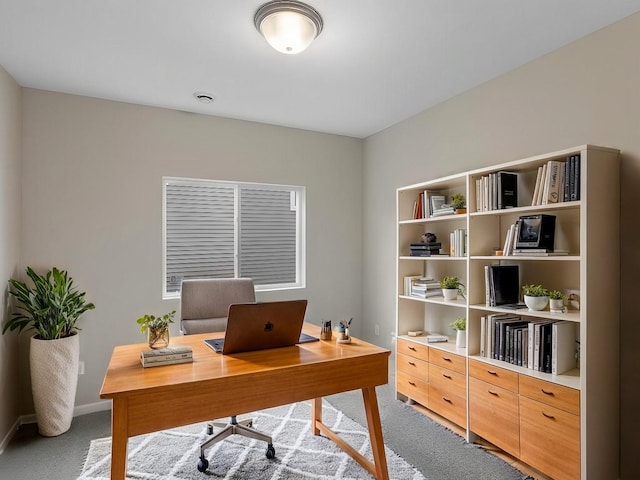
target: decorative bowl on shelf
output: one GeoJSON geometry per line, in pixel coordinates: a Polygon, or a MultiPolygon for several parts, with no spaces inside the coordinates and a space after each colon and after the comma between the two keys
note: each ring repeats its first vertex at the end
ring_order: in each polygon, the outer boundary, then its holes
{"type": "Polygon", "coordinates": [[[549,300],[549,296],[534,296],[524,295],[524,301],[526,305],[530,311],[541,311],[546,307],[549,300]]]}

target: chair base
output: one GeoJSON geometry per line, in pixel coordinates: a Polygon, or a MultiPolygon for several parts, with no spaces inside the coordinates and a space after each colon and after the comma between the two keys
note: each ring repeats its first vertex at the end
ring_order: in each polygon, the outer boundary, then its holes
{"type": "Polygon", "coordinates": [[[246,419],[239,422],[236,420],[236,416],[232,416],[229,423],[214,422],[208,425],[208,432],[212,432],[213,426],[224,428],[200,446],[200,461],[198,465],[198,470],[204,472],[208,467],[208,462],[205,457],[205,450],[214,444],[221,441],[230,436],[236,434],[253,439],[266,442],[267,446],[266,457],[270,459],[275,458],[275,450],[273,446],[271,436],[257,430],[251,428],[253,422],[252,419],[246,419]]]}

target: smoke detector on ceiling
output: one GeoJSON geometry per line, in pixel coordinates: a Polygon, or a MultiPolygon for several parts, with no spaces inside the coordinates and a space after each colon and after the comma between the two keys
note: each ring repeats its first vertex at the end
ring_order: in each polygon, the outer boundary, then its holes
{"type": "Polygon", "coordinates": [[[193,95],[198,101],[204,104],[210,104],[214,102],[215,98],[213,95],[203,92],[195,92],[193,95]]]}

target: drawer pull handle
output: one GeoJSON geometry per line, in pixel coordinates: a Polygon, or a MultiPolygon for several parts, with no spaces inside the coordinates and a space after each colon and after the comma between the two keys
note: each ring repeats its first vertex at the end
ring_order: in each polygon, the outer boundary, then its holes
{"type": "Polygon", "coordinates": [[[487,372],[491,375],[497,376],[497,372],[495,371],[488,370],[487,372]]]}
{"type": "Polygon", "coordinates": [[[446,397],[443,396],[442,399],[446,402],[450,403],[450,404],[452,403],[451,400],[446,397]]]}
{"type": "Polygon", "coordinates": [[[443,360],[448,362],[452,362],[451,358],[447,357],[443,357],[443,360]]]}
{"type": "Polygon", "coordinates": [[[443,373],[442,376],[445,378],[450,379],[453,378],[449,375],[443,373]]]}
{"type": "Polygon", "coordinates": [[[555,394],[551,391],[547,391],[543,388],[541,388],[541,392],[547,395],[553,396],[555,394]]]}
{"type": "Polygon", "coordinates": [[[409,381],[408,383],[412,386],[416,386],[417,385],[413,382],[409,381]]]}
{"type": "Polygon", "coordinates": [[[552,415],[546,414],[543,410],[541,413],[547,418],[551,419],[555,419],[556,418],[552,415]]]}
{"type": "Polygon", "coordinates": [[[412,346],[408,346],[408,349],[414,351],[416,351],[416,348],[412,346]]]}
{"type": "Polygon", "coordinates": [[[498,396],[500,395],[496,392],[489,390],[488,389],[488,393],[489,393],[494,396],[498,396]]]}
{"type": "Polygon", "coordinates": [[[408,365],[415,366],[417,365],[413,362],[411,361],[407,362],[410,364],[408,365]]]}

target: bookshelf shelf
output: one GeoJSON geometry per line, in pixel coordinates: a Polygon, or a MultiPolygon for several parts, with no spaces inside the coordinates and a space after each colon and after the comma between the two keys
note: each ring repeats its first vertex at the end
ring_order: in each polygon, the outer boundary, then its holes
{"type": "MultiPolygon", "coordinates": [[[[607,293],[619,288],[619,247],[607,240],[618,237],[619,217],[610,213],[619,211],[619,150],[584,145],[398,188],[396,193],[397,223],[397,267],[396,330],[399,354],[414,357],[436,369],[443,367],[442,354],[451,354],[452,372],[465,378],[463,384],[444,392],[442,383],[433,384],[398,364],[397,398],[410,398],[464,428],[469,442],[478,434],[496,445],[505,445],[505,434],[509,439],[508,452],[553,478],[588,478],[589,472],[598,472],[599,478],[617,478],[619,415],[619,369],[617,356],[619,337],[619,299],[607,293]],[[564,312],[517,310],[486,305],[485,269],[492,265],[518,265],[519,284],[541,284],[549,289],[579,295],[580,311],[572,306],[564,312]],[[492,255],[495,250],[503,250],[508,230],[522,216],[539,214],[556,216],[554,249],[565,251],[568,255],[492,255]],[[569,416],[571,428],[549,427],[577,453],[560,459],[550,440],[531,453],[531,443],[546,419],[534,420],[536,401],[569,416]],[[438,281],[449,275],[457,276],[465,286],[466,296],[451,303],[440,296],[421,298],[404,295],[407,277],[422,276],[438,281]],[[547,372],[527,367],[528,360],[523,348],[528,339],[523,327],[535,334],[533,323],[565,322],[564,346],[554,346],[546,327],[538,330],[545,333],[545,365],[547,372]],[[428,215],[429,211],[417,209],[419,199],[428,208],[431,196],[450,196],[456,192],[466,195],[467,214],[414,219],[415,214],[428,215]],[[453,243],[462,256],[409,257],[410,244],[420,242],[422,234],[435,233],[445,253],[453,243]],[[502,425],[498,403],[492,404],[491,395],[482,398],[482,388],[493,385],[507,388],[514,417],[502,425]],[[521,332],[509,330],[511,337],[490,337],[485,330],[500,314],[519,317],[521,332]],[[467,319],[466,348],[457,348],[450,324],[460,315],[467,319]],[[517,173],[517,188],[510,199],[498,198],[498,179],[514,178],[499,172],[517,173]],[[489,357],[487,350],[493,341],[512,341],[503,361],[489,357]],[[446,344],[426,343],[426,337],[409,337],[406,332],[416,330],[448,337],[446,344]],[[560,374],[550,374],[548,358],[564,357],[565,366],[560,374]],[[545,166],[567,180],[554,185],[555,177],[542,174],[545,166]],[[491,376],[504,375],[511,379],[506,387],[491,376]],[[554,400],[538,397],[541,391],[554,391],[554,400]],[[453,399],[449,409],[440,402],[444,394],[453,399]],[[500,430],[491,429],[492,414],[500,430]],[[517,205],[512,208],[488,209],[500,205],[517,205]],[[559,201],[551,204],[554,190],[559,201]],[[553,403],[567,397],[566,403],[553,403]]],[[[550,329],[560,336],[560,323],[550,329]]]]}

